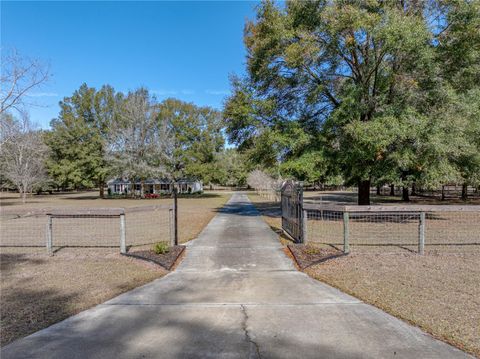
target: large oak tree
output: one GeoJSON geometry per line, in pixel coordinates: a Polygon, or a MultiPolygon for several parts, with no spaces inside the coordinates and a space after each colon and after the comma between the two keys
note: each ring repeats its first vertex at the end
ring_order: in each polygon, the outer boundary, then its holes
{"type": "MultiPolygon", "coordinates": [[[[462,122],[448,120],[440,114],[454,102],[438,54],[441,49],[448,60],[455,62],[455,56],[449,55],[449,48],[442,45],[449,36],[459,42],[459,38],[451,37],[452,28],[462,27],[462,23],[475,24],[477,4],[473,2],[444,1],[434,2],[404,1],[288,1],[283,7],[266,0],[259,6],[256,20],[247,23],[245,30],[245,42],[248,53],[246,79],[233,81],[234,92],[224,107],[230,138],[254,153],[259,149],[270,154],[271,162],[285,162],[292,158],[309,159],[305,155],[317,151],[319,157],[324,154],[330,165],[325,167],[325,161],[317,161],[322,173],[327,169],[340,172],[348,184],[357,184],[359,189],[359,204],[369,204],[369,193],[372,182],[393,181],[406,187],[417,181],[426,186],[457,179],[460,174],[454,160],[460,158],[466,147],[462,122]]],[[[477,46],[479,38],[474,36],[478,26],[468,27],[471,40],[477,46]]],[[[457,79],[463,77],[450,68],[451,77],[457,79]]],[[[470,54],[474,64],[479,57],[475,54],[470,54]]]]}

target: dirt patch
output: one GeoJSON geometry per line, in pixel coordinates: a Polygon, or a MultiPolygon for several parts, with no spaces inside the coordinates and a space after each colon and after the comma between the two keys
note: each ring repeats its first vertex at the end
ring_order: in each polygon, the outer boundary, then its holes
{"type": "Polygon", "coordinates": [[[288,248],[292,254],[299,268],[303,270],[313,265],[321,263],[344,255],[345,254],[341,251],[331,247],[322,247],[310,245],[296,244],[289,244],[288,248]]]}
{"type": "Polygon", "coordinates": [[[178,246],[170,247],[167,253],[163,254],[158,254],[151,250],[132,251],[127,253],[126,255],[132,257],[148,261],[157,264],[170,271],[184,251],[186,247],[182,245],[178,246]]]}
{"type": "Polygon", "coordinates": [[[29,252],[24,249],[1,248],[0,257],[1,280],[0,285],[0,297],[1,303],[0,316],[1,320],[0,337],[0,345],[5,345],[16,339],[23,337],[116,296],[122,293],[161,277],[169,272],[157,265],[122,256],[110,249],[101,250],[65,249],[50,257],[43,253],[29,252]]]}
{"type": "Polygon", "coordinates": [[[384,254],[352,253],[352,254],[310,266],[305,272],[316,279],[320,280],[417,326],[438,338],[480,357],[480,332],[477,327],[480,322],[480,256],[476,254],[432,254],[425,256],[407,253],[384,254]]]}

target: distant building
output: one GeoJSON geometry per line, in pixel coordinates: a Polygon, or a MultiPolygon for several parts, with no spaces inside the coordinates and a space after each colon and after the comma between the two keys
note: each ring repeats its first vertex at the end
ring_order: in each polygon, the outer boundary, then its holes
{"type": "MultiPolygon", "coordinates": [[[[143,194],[167,194],[172,193],[174,186],[178,189],[178,193],[197,193],[203,191],[203,186],[201,181],[190,179],[184,179],[174,182],[167,179],[147,179],[143,181],[143,194]]],[[[116,179],[113,179],[107,182],[108,189],[110,194],[123,194],[135,192],[136,194],[140,194],[142,181],[137,179],[133,184],[130,180],[119,178],[116,179]]]]}

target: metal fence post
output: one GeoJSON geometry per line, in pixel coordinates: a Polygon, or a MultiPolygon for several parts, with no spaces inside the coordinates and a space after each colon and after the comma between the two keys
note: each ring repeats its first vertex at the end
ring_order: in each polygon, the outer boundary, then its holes
{"type": "Polygon", "coordinates": [[[178,205],[177,194],[177,190],[174,186],[174,224],[173,222],[174,228],[174,245],[178,245],[178,205]]]}
{"type": "Polygon", "coordinates": [[[170,245],[173,246],[174,244],[174,230],[173,225],[174,227],[174,221],[173,208],[170,208],[169,211],[169,227],[170,245]]]}
{"type": "Polygon", "coordinates": [[[303,209],[302,228],[302,241],[303,243],[307,243],[308,237],[308,231],[307,227],[308,217],[308,211],[304,209],[303,209]]]}
{"type": "Polygon", "coordinates": [[[120,214],[120,252],[124,254],[126,253],[126,227],[125,214],[123,213],[124,214],[120,214]]]}
{"type": "Polygon", "coordinates": [[[350,252],[349,243],[349,213],[346,211],[344,211],[343,214],[343,220],[344,248],[344,253],[347,254],[350,252]]]}
{"type": "Polygon", "coordinates": [[[47,251],[48,255],[53,256],[52,245],[52,230],[53,228],[52,223],[53,225],[52,218],[52,217],[49,213],[48,217],[48,221],[46,231],[46,243],[47,251]]]}
{"type": "Polygon", "coordinates": [[[418,227],[419,234],[418,251],[420,255],[424,255],[425,237],[425,221],[426,215],[425,217],[425,212],[420,212],[419,229],[418,227]]]}

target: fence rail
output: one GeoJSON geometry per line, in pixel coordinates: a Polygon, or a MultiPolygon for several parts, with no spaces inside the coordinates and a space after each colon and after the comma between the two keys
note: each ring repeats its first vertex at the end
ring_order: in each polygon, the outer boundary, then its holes
{"type": "Polygon", "coordinates": [[[4,247],[46,247],[49,254],[59,247],[119,247],[121,252],[125,252],[131,247],[147,245],[162,241],[173,242],[175,229],[173,211],[173,206],[169,205],[150,206],[129,208],[63,208],[52,210],[43,209],[16,215],[12,213],[2,213],[0,217],[0,245],[4,247]]]}
{"type": "Polygon", "coordinates": [[[480,250],[480,205],[386,205],[364,206],[304,201],[301,195],[302,189],[300,184],[288,180],[282,189],[282,229],[297,242],[305,242],[326,244],[341,249],[347,254],[351,249],[367,248],[398,249],[407,250],[424,254],[426,249],[443,250],[451,249],[464,251],[473,249],[480,250]],[[291,200],[298,197],[299,201],[291,200]]]}
{"type": "Polygon", "coordinates": [[[458,206],[454,205],[430,206],[360,206],[312,205],[304,205],[304,216],[308,219],[304,231],[308,242],[322,243],[343,248],[344,252],[348,253],[351,247],[361,246],[366,247],[372,246],[379,247],[394,247],[406,249],[423,254],[426,248],[439,249],[455,248],[480,245],[480,206],[458,206]]]}

